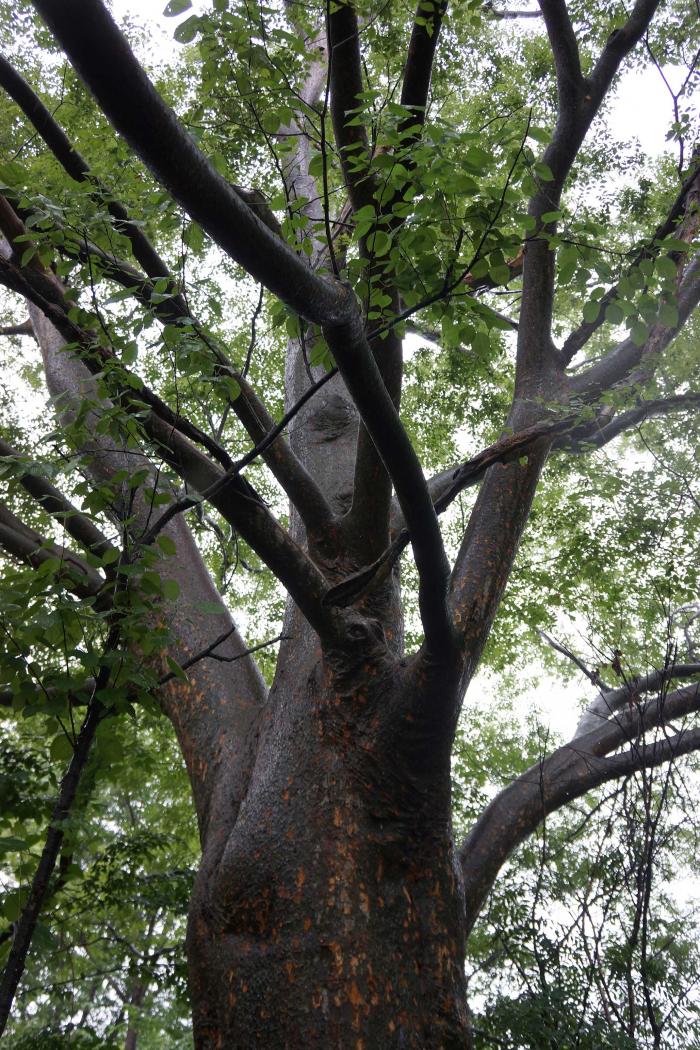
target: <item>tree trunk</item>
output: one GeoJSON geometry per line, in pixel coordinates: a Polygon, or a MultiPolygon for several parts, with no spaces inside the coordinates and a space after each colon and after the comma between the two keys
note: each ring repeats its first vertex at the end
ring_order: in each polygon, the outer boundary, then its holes
{"type": "Polygon", "coordinates": [[[196,1048],[313,1047],[374,1050],[393,1047],[442,1050],[468,1046],[464,980],[464,901],[451,833],[449,750],[439,738],[439,719],[430,720],[432,696],[456,687],[437,672],[421,676],[387,651],[382,637],[369,644],[362,638],[355,654],[319,654],[307,633],[308,657],[299,664],[300,640],[287,645],[270,699],[271,714],[263,729],[255,768],[236,823],[222,853],[206,844],[190,915],[188,946],[196,1048]],[[406,707],[415,714],[406,716],[398,745],[388,732],[406,707]]]}

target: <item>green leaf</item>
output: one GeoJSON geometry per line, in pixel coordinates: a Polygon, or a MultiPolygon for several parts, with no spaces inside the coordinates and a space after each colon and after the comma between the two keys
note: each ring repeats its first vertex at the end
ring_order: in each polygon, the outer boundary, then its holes
{"type": "Polygon", "coordinates": [[[605,316],[606,321],[611,324],[616,325],[622,324],[625,318],[625,314],[621,306],[617,303],[613,302],[608,305],[606,309],[605,316]]]}
{"type": "Polygon", "coordinates": [[[0,855],[18,852],[25,850],[27,847],[27,842],[23,839],[11,836],[0,837],[0,855]]]}
{"type": "Polygon", "coordinates": [[[176,601],[180,593],[180,587],[176,580],[169,578],[162,581],[162,593],[165,598],[170,601],[176,601]]]}
{"type": "Polygon", "coordinates": [[[660,256],[656,261],[656,271],[659,276],[666,280],[675,280],[677,272],[676,263],[668,256],[660,256]]]}
{"type": "Polygon", "coordinates": [[[659,310],[659,320],[666,328],[674,328],[678,325],[679,317],[677,306],[671,303],[663,303],[659,310]]]}
{"type": "Polygon", "coordinates": [[[202,601],[194,603],[196,608],[205,615],[221,615],[224,610],[223,604],[215,601],[202,601]]]}
{"type": "Polygon", "coordinates": [[[49,751],[52,760],[59,762],[66,762],[73,756],[73,748],[70,741],[63,732],[52,739],[49,751]]]}
{"type": "Polygon", "coordinates": [[[550,167],[545,163],[540,161],[536,161],[533,166],[534,171],[541,181],[548,182],[553,181],[554,177],[550,167]]]}
{"type": "Polygon", "coordinates": [[[172,537],[166,534],[160,534],[157,539],[157,544],[166,556],[174,556],[178,550],[172,537]]]}
{"type": "Polygon", "coordinates": [[[647,327],[643,322],[637,321],[633,326],[630,333],[630,336],[635,346],[641,347],[648,340],[649,331],[647,327]]]}
{"type": "Polygon", "coordinates": [[[169,668],[176,678],[180,680],[187,681],[187,677],[183,669],[177,661],[169,655],[166,655],[166,661],[169,668]]]}
{"type": "Polygon", "coordinates": [[[367,246],[369,251],[374,255],[378,257],[386,254],[389,250],[391,246],[391,236],[383,230],[378,230],[374,233],[369,235],[367,239],[367,246]]]}
{"type": "Polygon", "coordinates": [[[584,305],[582,313],[584,322],[587,324],[593,324],[597,320],[600,309],[600,303],[594,300],[589,300],[584,305]]]}
{"type": "Polygon", "coordinates": [[[199,29],[201,20],[198,15],[192,15],[177,26],[173,35],[175,40],[183,44],[191,42],[196,36],[199,29]]]}

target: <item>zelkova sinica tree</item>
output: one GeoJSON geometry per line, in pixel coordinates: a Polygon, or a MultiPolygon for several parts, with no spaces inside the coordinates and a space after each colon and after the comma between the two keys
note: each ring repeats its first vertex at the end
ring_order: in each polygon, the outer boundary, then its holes
{"type": "MultiPolygon", "coordinates": [[[[607,252],[604,229],[578,222],[565,197],[592,160],[585,143],[622,68],[644,46],[680,63],[697,13],[640,0],[627,12],[603,4],[580,15],[558,0],[543,0],[528,29],[510,90],[492,61],[479,90],[499,89],[489,112],[464,100],[495,17],[519,12],[422,0],[413,16],[401,6],[282,4],[254,10],[222,0],[178,25],[177,39],[191,43],[187,84],[158,91],[100,0],[34,0],[46,48],[63,53],[90,95],[69,75],[74,133],[99,119],[105,157],[84,157],[34,89],[6,58],[0,61],[10,142],[31,132],[31,147],[2,168],[0,281],[27,309],[56,413],[55,452],[83,475],[77,493],[55,487],[37,458],[5,441],[1,450],[15,497],[0,513],[1,547],[49,580],[60,633],[36,635],[6,661],[15,709],[30,704],[28,683],[71,714],[70,757],[39,865],[17,922],[0,992],[0,1016],[6,1021],[96,732],[105,717],[154,696],[175,731],[190,780],[203,854],[190,906],[187,951],[196,1047],[452,1048],[471,1045],[463,963],[467,938],[503,863],[550,813],[606,782],[699,749],[700,729],[683,721],[700,708],[699,665],[674,663],[599,693],[574,737],[496,795],[461,843],[452,841],[450,754],[461,706],[491,630],[547,463],[599,449],[650,416],[691,419],[699,399],[674,353],[700,299],[700,258],[696,254],[700,177],[680,96],[674,96],[681,159],[642,217],[650,224],[607,252]],[[435,329],[483,362],[493,396],[482,399],[486,424],[501,437],[467,460],[427,478],[401,412],[403,338],[409,326],[435,329]],[[207,567],[185,516],[193,509],[257,556],[288,594],[279,650],[269,689],[207,567]],[[197,317],[197,289],[155,248],[152,233],[175,258],[172,216],[187,216],[184,244],[197,258],[220,258],[222,277],[215,303],[197,317]],[[407,645],[399,567],[409,545],[415,562],[420,638],[407,645]],[[447,555],[439,520],[465,490],[479,485],[454,558],[447,555]],[[247,345],[223,335],[251,291],[244,274],[261,286],[247,345]],[[286,364],[261,372],[255,331],[266,316],[286,364]],[[75,211],[53,199],[57,164],[77,185],[75,211]],[[289,501],[290,516],[276,515],[261,462],[289,501]],[[105,311],[101,297],[116,286],[128,311],[105,311]],[[163,97],[169,89],[187,110],[189,130],[163,97]],[[143,347],[163,325],[160,364],[143,347]],[[38,526],[48,516],[61,524],[65,544],[38,526]],[[143,212],[130,174],[142,163],[143,212]],[[561,319],[583,313],[561,340],[561,319]],[[514,361],[502,349],[513,331],[514,361]],[[500,311],[498,291],[514,292],[500,311]]],[[[55,84],[55,58],[46,58],[46,83],[55,84]]]]}

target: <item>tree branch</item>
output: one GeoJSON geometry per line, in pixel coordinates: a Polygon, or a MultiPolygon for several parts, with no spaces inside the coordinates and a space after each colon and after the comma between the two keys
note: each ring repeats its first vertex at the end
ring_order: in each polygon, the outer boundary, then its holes
{"type": "Polygon", "coordinates": [[[611,692],[611,687],[607,686],[602,680],[598,671],[591,671],[583,661],[574,653],[564,645],[548,635],[545,631],[539,630],[538,633],[542,639],[556,651],[563,655],[575,665],[593,685],[594,685],[604,694],[611,692]]]}
{"type": "MultiPolygon", "coordinates": [[[[288,590],[314,628],[322,635],[334,630],[332,618],[322,609],[321,598],[326,589],[324,578],[307,556],[283,530],[247,481],[235,474],[229,477],[189,443],[181,420],[161,401],[142,387],[135,389],[126,384],[119,384],[119,397],[124,408],[138,417],[145,431],[156,444],[165,461],[200,493],[209,488],[215,492],[212,503],[261,557],[288,590]],[[151,411],[144,413],[144,401],[151,411]]],[[[21,270],[9,261],[0,259],[0,281],[36,303],[66,339],[82,349],[81,359],[96,372],[101,371],[101,363],[113,360],[108,351],[96,345],[93,338],[68,319],[65,306],[48,300],[36,288],[37,271],[21,270]]],[[[52,283],[46,290],[55,297],[61,294],[52,283]]]]}
{"type": "Polygon", "coordinates": [[[0,545],[6,552],[37,569],[48,561],[58,561],[61,565],[56,575],[63,585],[80,599],[93,598],[99,595],[105,600],[97,604],[102,607],[109,607],[112,599],[102,593],[105,583],[104,578],[77,554],[50,541],[26,525],[4,505],[0,503],[0,545]]]}
{"type": "Polygon", "coordinates": [[[467,928],[471,929],[502,865],[514,849],[529,836],[547,815],[605,782],[650,764],[654,765],[700,747],[700,730],[678,733],[650,745],[644,743],[643,734],[650,730],[668,725],[700,708],[700,682],[642,705],[633,704],[614,720],[606,722],[600,728],[564,745],[525,772],[499,793],[476,822],[459,851],[464,878],[467,904],[467,928]],[[632,744],[628,752],[605,758],[611,751],[628,743],[632,744]]]}
{"type": "Polygon", "coordinates": [[[124,136],[141,159],[197,223],[232,258],[294,311],[313,324],[344,324],[356,310],[354,299],[342,284],[326,280],[313,272],[304,261],[260,220],[224,178],[218,174],[153,87],[125,39],[100,0],[65,0],[58,6],[51,0],[32,0],[37,9],[116,129],[124,136]]]}
{"type": "MultiPolygon", "coordinates": [[[[4,57],[0,54],[0,84],[21,109],[69,176],[78,182],[90,181],[104,200],[110,213],[115,220],[115,228],[127,237],[130,242],[135,257],[151,278],[167,277],[172,291],[175,286],[166,264],[158,254],[143,231],[130,220],[128,213],[122,204],[112,198],[107,188],[94,177],[87,162],[73,146],[63,130],[26,81],[4,57]]],[[[184,301],[179,294],[173,294],[176,300],[184,309],[184,301]]]]}
{"type": "Polygon", "coordinates": [[[628,704],[638,702],[639,698],[648,693],[665,689],[670,681],[690,678],[700,675],[700,663],[672,664],[643,676],[635,677],[616,689],[603,690],[604,695],[597,696],[586,709],[578,723],[573,740],[601,727],[601,721],[606,721],[628,704]]]}
{"type": "Polygon", "coordinates": [[[581,454],[600,449],[620,435],[646,419],[692,408],[700,404],[700,393],[688,393],[667,398],[641,401],[634,407],[613,418],[610,422],[596,428],[563,438],[556,442],[556,447],[573,454],[581,454]]]}
{"type": "MultiPolygon", "coordinates": [[[[696,190],[696,184],[700,174],[700,161],[692,167],[690,173],[683,183],[664,221],[657,227],[649,241],[635,253],[627,268],[627,272],[636,267],[644,260],[656,257],[659,252],[658,244],[673,232],[686,211],[689,196],[696,190]]],[[[617,283],[608,289],[599,301],[598,316],[591,322],[583,322],[568,335],[561,349],[562,360],[567,366],[576,354],[583,348],[591,337],[604,324],[607,307],[617,299],[619,288],[617,283]]]]}
{"type": "Polygon", "coordinates": [[[595,399],[604,391],[624,381],[629,386],[648,379],[664,349],[671,343],[700,302],[700,255],[695,257],[686,269],[678,294],[678,321],[676,325],[668,326],[658,323],[653,326],[645,343],[639,346],[630,337],[620,343],[608,354],[579,375],[571,378],[571,385],[573,393],[587,400],[595,399]],[[638,365],[641,369],[637,374],[633,373],[638,365]]]}
{"type": "Polygon", "coordinates": [[[7,458],[17,463],[17,479],[23,487],[42,507],[45,511],[61,523],[70,536],[93,554],[100,556],[111,550],[116,549],[91,519],[78,510],[57,488],[35,471],[25,468],[25,457],[6,442],[0,438],[0,458],[7,458]]]}
{"type": "Polygon", "coordinates": [[[556,68],[560,115],[560,121],[572,124],[577,120],[579,106],[584,84],[577,41],[564,0],[540,0],[540,7],[545,23],[556,68]]]}
{"type": "Polygon", "coordinates": [[[354,212],[365,206],[378,207],[374,196],[378,186],[376,176],[370,173],[370,150],[366,129],[363,123],[351,124],[347,122],[362,105],[361,95],[363,88],[358,19],[353,3],[347,0],[329,4],[327,19],[331,116],[345,183],[354,212]]]}
{"type": "MultiPolygon", "coordinates": [[[[405,63],[400,101],[401,105],[412,110],[412,115],[404,122],[404,127],[424,124],[434,61],[442,22],[447,9],[447,0],[434,0],[427,4],[423,0],[419,0],[405,63]]],[[[421,131],[417,131],[411,140],[404,139],[402,145],[408,145],[419,137],[421,131]]]]}
{"type": "Polygon", "coordinates": [[[105,275],[132,291],[135,298],[155,314],[158,320],[164,324],[186,321],[194,327],[195,334],[213,356],[217,373],[230,376],[239,386],[240,393],[229,402],[236,416],[256,445],[265,444],[259,454],[298,511],[310,533],[320,533],[332,526],[333,514],[320,489],[311,475],[293,453],[288,442],[245,376],[233,366],[225,354],[190,314],[185,303],[171,296],[164,298],[156,290],[154,283],[123,260],[114,259],[101,249],[88,243],[80,246],[79,255],[84,258],[86,254],[98,259],[105,275]],[[276,441],[269,440],[274,434],[276,441]]]}
{"type": "Polygon", "coordinates": [[[396,494],[409,530],[419,576],[419,601],[427,648],[432,653],[453,649],[453,633],[447,610],[446,593],[449,569],[437,518],[417,456],[384,383],[358,317],[354,323],[341,328],[325,329],[324,334],[369,435],[382,459],[395,488],[396,494]]]}

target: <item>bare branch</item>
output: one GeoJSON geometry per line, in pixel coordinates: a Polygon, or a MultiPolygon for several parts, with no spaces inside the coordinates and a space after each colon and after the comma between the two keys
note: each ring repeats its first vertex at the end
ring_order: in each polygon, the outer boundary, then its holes
{"type": "Polygon", "coordinates": [[[583,661],[574,653],[563,644],[558,642],[541,629],[538,632],[541,638],[556,651],[563,655],[568,659],[583,673],[585,677],[603,693],[606,694],[611,691],[611,687],[605,684],[602,680],[598,670],[591,671],[583,661]]]}

